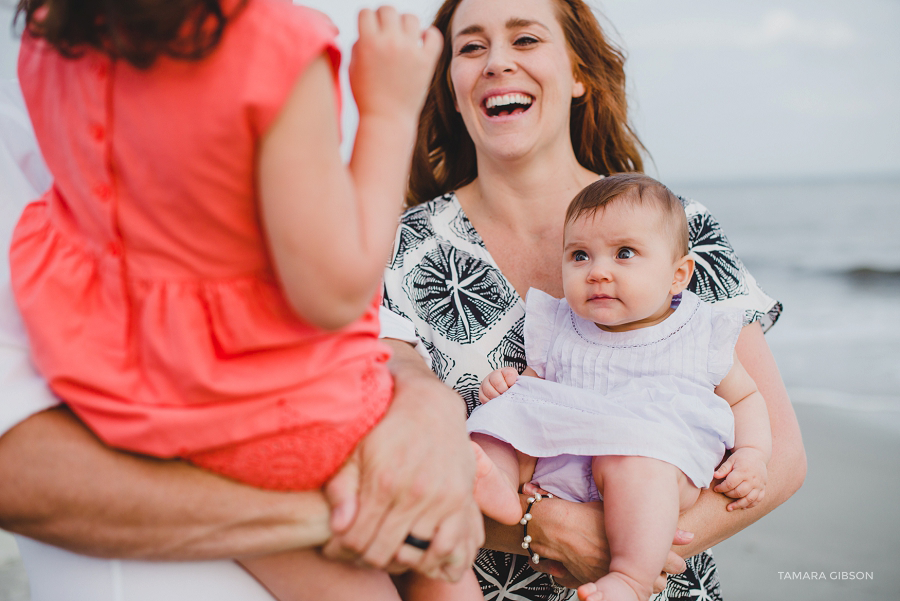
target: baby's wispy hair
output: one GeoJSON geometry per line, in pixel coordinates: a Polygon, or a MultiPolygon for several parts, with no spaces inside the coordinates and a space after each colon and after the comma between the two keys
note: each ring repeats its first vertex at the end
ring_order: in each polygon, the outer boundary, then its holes
{"type": "Polygon", "coordinates": [[[602,178],[592,183],[579,192],[569,205],[565,221],[566,225],[584,216],[592,216],[614,202],[626,202],[634,204],[652,203],[661,211],[664,218],[664,227],[672,239],[677,258],[689,253],[690,248],[688,224],[682,203],[665,185],[650,177],[640,173],[631,172],[616,174],[602,178]]]}

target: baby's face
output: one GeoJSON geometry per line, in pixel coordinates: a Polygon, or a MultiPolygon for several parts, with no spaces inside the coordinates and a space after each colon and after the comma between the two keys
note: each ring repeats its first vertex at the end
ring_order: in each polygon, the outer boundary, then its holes
{"type": "Polygon", "coordinates": [[[675,256],[674,245],[660,209],[650,203],[638,204],[615,202],[592,215],[584,215],[567,225],[565,230],[563,264],[563,286],[566,299],[575,313],[608,331],[625,331],[653,325],[662,321],[670,314],[671,295],[681,291],[675,277],[683,258],[675,256]]]}

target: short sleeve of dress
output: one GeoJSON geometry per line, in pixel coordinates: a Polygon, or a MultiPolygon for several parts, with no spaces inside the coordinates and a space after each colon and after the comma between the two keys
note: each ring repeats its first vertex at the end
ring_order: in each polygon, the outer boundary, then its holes
{"type": "Polygon", "coordinates": [[[267,2],[251,15],[256,22],[248,25],[260,29],[257,33],[265,43],[253,44],[247,51],[255,53],[254,59],[245,63],[252,66],[246,74],[244,96],[250,122],[257,135],[264,134],[277,117],[298,79],[306,68],[319,56],[326,54],[332,63],[335,90],[337,101],[335,117],[339,121],[340,109],[339,78],[340,52],[336,42],[337,29],[325,14],[313,9],[282,2],[267,2]],[[265,64],[269,68],[258,68],[265,64]]]}
{"type": "Polygon", "coordinates": [[[529,367],[535,370],[540,377],[545,377],[546,364],[552,338],[557,315],[561,301],[538,289],[530,288],[526,296],[526,301],[524,333],[526,361],[529,367]]]}
{"type": "Polygon", "coordinates": [[[736,254],[717,221],[703,205],[695,201],[681,198],[689,224],[691,255],[695,261],[695,272],[688,288],[706,302],[741,308],[744,312],[744,325],[759,321],[764,331],[768,330],[778,319],[782,311],[782,304],[764,292],[736,254]]]}
{"type": "Polygon", "coordinates": [[[710,321],[711,329],[708,360],[708,371],[712,385],[717,386],[730,370],[733,364],[733,356],[736,343],[741,330],[744,324],[744,314],[740,309],[717,306],[711,307],[710,321]]]}

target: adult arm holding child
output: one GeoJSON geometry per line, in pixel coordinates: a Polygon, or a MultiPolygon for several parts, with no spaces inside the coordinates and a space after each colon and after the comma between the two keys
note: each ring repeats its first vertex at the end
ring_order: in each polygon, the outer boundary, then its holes
{"type": "Polygon", "coordinates": [[[756,322],[742,328],[735,350],[742,364],[757,386],[765,401],[771,430],[772,454],[767,466],[767,478],[765,499],[750,511],[724,511],[733,500],[712,488],[703,490],[694,506],[682,515],[679,521],[679,527],[693,531],[697,534],[691,543],[677,550],[683,557],[707,549],[733,535],[758,520],[784,502],[800,488],[806,476],[807,462],[798,422],[773,356],[765,340],[761,326],[756,322]]]}
{"type": "MultiPolygon", "coordinates": [[[[86,555],[149,560],[199,560],[243,557],[323,544],[330,537],[329,507],[322,492],[274,492],[246,486],[178,461],[157,460],[111,449],[90,433],[68,410],[60,408],[37,413],[0,436],[0,478],[17,486],[0,487],[0,525],[5,529],[86,555]]],[[[443,524],[441,535],[449,541],[435,546],[433,563],[440,564],[456,551],[453,574],[464,568],[482,539],[480,522],[467,523],[465,512],[474,509],[458,500],[470,497],[474,470],[460,408],[436,401],[432,411],[428,395],[422,395],[399,357],[390,364],[398,382],[394,401],[387,415],[364,441],[366,452],[378,454],[379,461],[359,461],[361,507],[368,509],[365,491],[381,482],[415,483],[416,490],[440,491],[444,504],[434,503],[434,496],[409,496],[409,486],[378,489],[379,522],[402,524],[389,538],[402,540],[413,517],[432,513],[430,520],[443,524]],[[425,456],[425,449],[412,446],[411,440],[427,441],[427,453],[443,458],[444,471],[423,470],[408,458],[425,456]]],[[[355,489],[351,470],[345,470],[339,477],[344,489],[355,489]]],[[[336,521],[354,518],[352,504],[342,517],[334,515],[336,521]]]]}

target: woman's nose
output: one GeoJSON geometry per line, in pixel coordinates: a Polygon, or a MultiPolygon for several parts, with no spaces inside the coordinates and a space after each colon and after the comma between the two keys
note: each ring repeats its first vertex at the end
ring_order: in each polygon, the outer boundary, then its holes
{"type": "Polygon", "coordinates": [[[506,73],[512,73],[515,69],[515,62],[513,61],[510,49],[500,46],[494,45],[489,51],[484,71],[485,77],[491,77],[506,73]]]}

